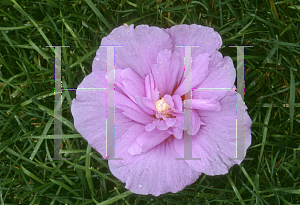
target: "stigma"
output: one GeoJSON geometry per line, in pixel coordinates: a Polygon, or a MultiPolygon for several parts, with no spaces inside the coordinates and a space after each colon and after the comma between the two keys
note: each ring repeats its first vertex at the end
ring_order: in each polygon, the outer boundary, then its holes
{"type": "Polygon", "coordinates": [[[159,113],[163,113],[167,112],[170,107],[167,103],[164,98],[162,98],[156,102],[156,109],[159,113]]]}

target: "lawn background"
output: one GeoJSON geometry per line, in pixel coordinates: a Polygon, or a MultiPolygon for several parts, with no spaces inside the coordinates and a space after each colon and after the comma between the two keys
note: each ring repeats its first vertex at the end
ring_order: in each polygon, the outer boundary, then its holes
{"type": "Polygon", "coordinates": [[[5,205],[16,204],[71,204],[117,204],[121,205],[168,204],[271,204],[300,204],[300,122],[299,77],[300,57],[300,2],[288,0],[281,1],[271,0],[253,1],[249,0],[151,1],[130,0],[108,1],[84,0],[65,1],[43,0],[39,1],[21,0],[0,0],[0,165],[0,203],[5,205]],[[166,28],[180,24],[198,24],[212,27],[222,36],[223,45],[220,51],[223,55],[232,57],[236,67],[236,48],[229,48],[228,45],[253,45],[253,48],[245,48],[245,75],[246,89],[245,100],[252,122],[252,143],[247,153],[247,157],[255,159],[232,167],[227,175],[213,177],[202,174],[196,182],[177,193],[168,193],[158,197],[133,194],[116,178],[110,172],[106,161],[99,160],[100,154],[93,150],[75,129],[70,109],[71,101],[75,96],[75,92],[65,90],[62,95],[63,105],[63,157],[72,159],[59,161],[44,161],[54,156],[53,141],[54,128],[53,124],[54,108],[54,50],[45,45],[70,45],[71,47],[62,49],[62,79],[64,88],[76,88],[83,78],[91,72],[93,59],[103,37],[124,23],[137,25],[144,24],[166,28]]]}

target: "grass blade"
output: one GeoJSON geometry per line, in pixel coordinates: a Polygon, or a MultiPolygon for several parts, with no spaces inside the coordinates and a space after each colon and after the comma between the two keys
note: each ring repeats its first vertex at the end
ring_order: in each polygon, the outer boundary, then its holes
{"type": "Polygon", "coordinates": [[[70,187],[67,185],[66,185],[63,183],[57,180],[51,179],[49,180],[56,184],[72,193],[73,194],[79,197],[80,195],[76,192],[70,187]]]}
{"type": "Polygon", "coordinates": [[[125,198],[126,197],[132,194],[132,192],[128,191],[126,192],[125,192],[121,194],[111,198],[105,201],[98,204],[95,205],[107,205],[112,204],[112,203],[125,198]]]}
{"type": "Polygon", "coordinates": [[[112,30],[112,27],[100,12],[95,6],[93,2],[90,0],[85,0],[85,1],[94,12],[107,27],[109,30],[112,30]]]}
{"type": "Polygon", "coordinates": [[[290,69],[290,97],[289,106],[290,122],[290,132],[292,135],[293,131],[293,125],[294,117],[295,111],[294,113],[295,101],[295,93],[296,95],[295,89],[296,85],[295,87],[295,81],[293,72],[291,68],[290,69]]]}

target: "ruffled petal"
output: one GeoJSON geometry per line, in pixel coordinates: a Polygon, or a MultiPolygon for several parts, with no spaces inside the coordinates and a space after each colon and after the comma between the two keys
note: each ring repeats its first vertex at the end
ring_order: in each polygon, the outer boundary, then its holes
{"type": "Polygon", "coordinates": [[[208,99],[188,99],[184,101],[184,107],[186,108],[190,108],[194,109],[203,110],[220,111],[221,109],[221,107],[219,103],[216,99],[216,97],[208,99]]]}
{"type": "MultiPolygon", "coordinates": [[[[101,45],[120,45],[124,47],[115,47],[115,67],[121,69],[130,68],[137,74],[142,78],[149,74],[152,67],[157,61],[157,57],[159,52],[164,49],[168,49],[171,50],[172,46],[170,36],[161,29],[157,27],[150,27],[146,25],[140,25],[135,28],[133,24],[129,26],[121,26],[115,29],[106,37],[102,38],[101,45]]],[[[103,47],[100,47],[94,60],[93,65],[93,70],[106,70],[106,60],[107,56],[106,53],[107,48],[103,47]]]]}
{"type": "Polygon", "coordinates": [[[213,62],[209,69],[209,73],[207,77],[197,88],[200,88],[204,90],[198,91],[200,90],[196,90],[192,92],[192,97],[193,99],[202,98],[209,99],[207,98],[212,98],[216,96],[218,101],[225,96],[234,91],[225,91],[224,88],[230,89],[233,88],[236,77],[236,70],[235,70],[233,62],[231,58],[226,56],[227,57],[222,58],[217,54],[220,52],[216,52],[216,53],[212,58],[210,62],[213,62]],[[220,90],[205,90],[205,88],[209,88],[218,89],[220,90]]]}
{"type": "Polygon", "coordinates": [[[169,192],[175,193],[196,181],[200,174],[192,169],[182,160],[178,160],[174,159],[179,157],[178,153],[175,150],[171,138],[145,153],[142,153],[138,155],[130,155],[127,150],[133,139],[136,138],[136,127],[131,127],[126,135],[116,142],[116,157],[124,158],[124,161],[118,160],[109,160],[109,164],[112,174],[118,178],[123,182],[126,183],[126,188],[135,193],[146,195],[151,194],[155,196],[169,192]]]}
{"type": "Polygon", "coordinates": [[[117,91],[115,91],[114,94],[114,100],[113,102],[112,95],[109,96],[108,103],[109,106],[113,107],[113,105],[117,108],[122,110],[124,115],[137,122],[145,125],[153,121],[153,117],[152,117],[144,111],[134,102],[124,95],[117,91]]]}
{"type": "Polygon", "coordinates": [[[151,100],[153,101],[151,102],[156,102],[159,98],[159,93],[157,87],[156,88],[155,84],[152,74],[150,74],[145,77],[145,87],[146,97],[150,99],[151,100]]]}
{"type": "Polygon", "coordinates": [[[145,126],[145,130],[149,132],[150,132],[155,129],[155,125],[153,121],[152,123],[150,123],[145,126]]]}
{"type": "Polygon", "coordinates": [[[136,124],[136,122],[124,115],[122,110],[118,109],[115,109],[115,124],[114,122],[115,130],[115,140],[116,140],[122,136],[127,130],[131,125],[136,124]]]}
{"type": "Polygon", "coordinates": [[[160,93],[159,92],[160,97],[162,97],[166,94],[167,94],[171,95],[173,91],[174,87],[178,82],[181,78],[177,78],[180,67],[180,57],[178,53],[176,52],[173,53],[169,50],[162,50],[158,55],[157,60],[157,64],[153,66],[152,72],[155,82],[160,93]]]}
{"type": "Polygon", "coordinates": [[[114,86],[115,86],[115,90],[127,96],[132,100],[134,101],[133,97],[125,88],[123,84],[123,79],[121,75],[123,70],[121,69],[114,69],[107,73],[107,78],[110,79],[115,78],[114,82],[108,82],[108,84],[110,84],[114,86]]]}
{"type": "Polygon", "coordinates": [[[84,78],[84,79],[78,87],[79,88],[76,92],[76,99],[73,99],[71,109],[72,114],[74,118],[74,125],[77,130],[89,143],[93,147],[97,147],[100,154],[104,156],[106,152],[105,148],[106,136],[106,101],[102,101],[106,98],[106,93],[105,89],[102,90],[98,88],[106,88],[106,81],[105,77],[107,72],[100,71],[98,72],[93,72],[84,78]],[[94,90],[91,88],[95,88],[94,90]],[[89,89],[82,89],[87,88],[89,89]]]}
{"type": "Polygon", "coordinates": [[[139,77],[132,69],[128,68],[127,68],[123,70],[122,70],[121,74],[123,81],[123,83],[124,87],[131,97],[134,99],[135,96],[145,97],[145,87],[144,80],[139,77]]]}
{"type": "Polygon", "coordinates": [[[179,128],[183,130],[184,130],[184,114],[182,113],[180,113],[176,115],[176,122],[174,126],[179,128]]]}
{"type": "Polygon", "coordinates": [[[151,115],[155,115],[156,111],[154,103],[149,99],[147,97],[143,97],[135,96],[134,99],[137,105],[139,105],[140,108],[144,110],[147,114],[151,115]]]}
{"type": "Polygon", "coordinates": [[[143,152],[146,152],[158,145],[167,139],[170,135],[166,130],[162,131],[157,129],[154,130],[150,132],[147,132],[147,131],[141,134],[137,137],[137,141],[138,143],[142,148],[143,152]]]}
{"type": "Polygon", "coordinates": [[[202,123],[198,114],[195,110],[187,109],[186,108],[187,112],[193,111],[192,112],[192,119],[183,119],[186,121],[184,125],[184,130],[187,130],[187,133],[190,135],[194,135],[199,131],[200,127],[200,126],[202,123]]]}
{"type": "Polygon", "coordinates": [[[141,100],[143,104],[145,107],[154,111],[156,111],[156,109],[155,105],[153,101],[146,97],[141,97],[141,100]]]}
{"type": "MultiPolygon", "coordinates": [[[[236,164],[240,164],[242,160],[228,160],[236,157],[236,95],[231,95],[223,98],[220,102],[222,110],[218,112],[210,111],[197,111],[206,125],[201,127],[199,133],[193,136],[192,147],[192,154],[193,158],[199,158],[202,160],[186,160],[187,164],[196,171],[202,172],[208,175],[219,175],[228,173],[229,168],[236,164]],[[201,113],[206,113],[206,116],[201,115],[201,113]]],[[[250,131],[251,122],[250,118],[245,110],[240,110],[246,114],[244,114],[245,118],[245,153],[251,142],[251,129],[250,131]]],[[[174,139],[174,145],[180,156],[184,158],[184,138],[180,139],[174,139]]],[[[238,103],[244,103],[239,95],[238,99],[238,103]]],[[[237,126],[243,127],[239,121],[237,126]]]]}
{"type": "Polygon", "coordinates": [[[128,151],[131,155],[137,155],[142,153],[143,151],[142,146],[136,141],[135,141],[129,146],[128,151]]]}
{"type": "Polygon", "coordinates": [[[166,118],[165,121],[167,126],[170,127],[174,126],[174,125],[176,122],[176,118],[166,118]]]}
{"type": "Polygon", "coordinates": [[[178,25],[164,30],[172,37],[173,41],[173,46],[174,50],[181,54],[180,55],[180,56],[184,56],[184,49],[181,47],[175,47],[178,45],[197,46],[201,46],[192,48],[192,52],[193,56],[198,56],[199,54],[206,53],[212,54],[217,50],[221,48],[222,44],[222,40],[220,35],[216,32],[215,32],[213,28],[194,24],[192,25],[186,25],[182,24],[184,25],[178,25]]]}
{"type": "Polygon", "coordinates": [[[181,96],[185,94],[185,82],[191,82],[191,88],[197,88],[201,82],[202,82],[207,78],[208,72],[208,67],[210,58],[210,54],[206,53],[204,53],[195,57],[194,63],[192,65],[192,70],[184,73],[184,77],[185,77],[181,82],[179,86],[174,93],[174,95],[178,95],[181,96]],[[191,73],[192,71],[192,75],[191,73]]]}
{"type": "MultiPolygon", "coordinates": [[[[217,149],[212,149],[213,144],[212,146],[210,139],[206,141],[201,138],[206,138],[206,136],[202,136],[200,137],[201,130],[200,129],[199,136],[192,136],[192,156],[193,160],[185,160],[185,161],[189,166],[191,168],[196,171],[206,173],[204,174],[213,175],[223,174],[227,173],[229,168],[223,163],[219,164],[215,164],[214,160],[215,154],[217,151],[217,149]],[[214,170],[213,168],[214,165],[214,170]]],[[[174,146],[176,150],[181,157],[182,158],[184,158],[184,139],[185,137],[189,137],[191,136],[186,136],[184,135],[182,139],[174,139],[174,146]]]]}
{"type": "Polygon", "coordinates": [[[155,119],[157,120],[154,120],[155,127],[159,130],[166,130],[170,127],[166,124],[165,120],[161,120],[155,119]]]}
{"type": "MultiPolygon", "coordinates": [[[[182,81],[184,70],[183,68],[184,64],[184,58],[181,56],[184,56],[185,48],[181,47],[175,47],[179,45],[194,46],[200,46],[198,47],[192,47],[192,57],[195,57],[199,55],[204,53],[208,53],[212,55],[221,48],[222,44],[222,39],[220,35],[216,32],[215,32],[213,28],[199,25],[186,25],[182,24],[184,25],[179,25],[163,30],[170,35],[173,40],[173,50],[179,53],[181,57],[180,60],[181,69],[179,73],[179,77],[182,81]]],[[[194,61],[193,59],[192,63],[193,65],[194,61]]]]}
{"type": "Polygon", "coordinates": [[[178,112],[182,112],[183,108],[183,105],[181,97],[178,95],[173,95],[172,98],[174,103],[175,111],[178,112]]]}
{"type": "MultiPolygon", "coordinates": [[[[106,91],[98,88],[106,88],[106,72],[102,71],[96,71],[98,72],[93,72],[84,78],[84,79],[78,87],[76,94],[76,99],[73,99],[71,109],[72,114],[74,118],[74,125],[78,132],[88,141],[89,145],[98,151],[102,156],[106,156],[106,101],[102,101],[106,98],[106,91]],[[95,88],[94,90],[91,88],[95,88]]],[[[118,139],[128,128],[128,127],[134,123],[131,119],[125,116],[116,108],[115,115],[115,139],[118,139]]]]}
{"type": "Polygon", "coordinates": [[[177,127],[172,127],[172,132],[175,138],[176,136],[177,139],[181,139],[183,135],[183,129],[181,129],[177,127]]]}

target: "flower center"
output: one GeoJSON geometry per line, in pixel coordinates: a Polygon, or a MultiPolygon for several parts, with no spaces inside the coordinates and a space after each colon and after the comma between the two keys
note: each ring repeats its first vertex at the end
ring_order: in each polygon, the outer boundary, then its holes
{"type": "Polygon", "coordinates": [[[170,107],[167,103],[164,98],[162,98],[156,102],[156,108],[159,113],[163,112],[165,113],[170,107]]]}

